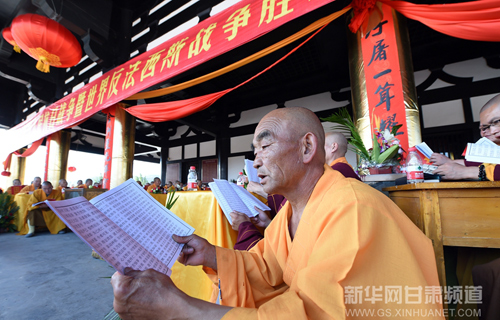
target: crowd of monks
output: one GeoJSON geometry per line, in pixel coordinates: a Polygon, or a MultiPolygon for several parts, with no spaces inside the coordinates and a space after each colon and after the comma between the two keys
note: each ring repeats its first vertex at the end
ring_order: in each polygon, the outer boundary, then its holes
{"type": "MultiPolygon", "coordinates": [[[[50,181],[42,181],[40,177],[35,177],[30,185],[23,185],[19,179],[13,179],[13,185],[6,190],[6,193],[13,196],[19,193],[25,193],[30,195],[27,205],[27,212],[19,212],[23,217],[21,220],[22,225],[18,226],[21,235],[24,235],[29,238],[35,236],[35,227],[44,227],[48,229],[51,234],[61,234],[66,233],[66,226],[54,212],[44,203],[39,203],[47,200],[52,201],[58,201],[64,199],[65,190],[70,188],[67,183],[66,179],[60,179],[57,187],[55,189],[50,181]]],[[[85,185],[81,179],[77,181],[75,188],[101,188],[101,183],[93,183],[92,179],[86,179],[85,185]]]]}
{"type": "MultiPolygon", "coordinates": [[[[386,315],[399,315],[397,319],[445,319],[441,297],[429,300],[422,294],[429,288],[440,288],[432,243],[389,198],[363,182],[346,160],[347,140],[341,133],[325,133],[317,116],[307,108],[278,108],[266,115],[259,123],[254,134],[253,144],[255,157],[254,165],[262,182],[249,182],[247,189],[271,208],[270,212],[259,211],[259,215],[251,218],[239,212],[231,212],[232,228],[239,233],[234,250],[215,246],[197,235],[183,237],[173,236],[174,240],[184,245],[178,261],[187,266],[201,266],[216,288],[210,303],[186,295],[175,286],[169,277],[154,270],[139,271],[126,268],[123,274],[116,272],[111,279],[114,295],[114,309],[122,319],[222,319],[360,319],[380,310],[386,315]],[[405,300],[389,303],[384,295],[388,288],[417,288],[421,296],[418,303],[405,300]]],[[[6,192],[32,192],[25,226],[27,236],[32,236],[39,220],[43,220],[51,233],[64,232],[65,226],[44,204],[32,205],[45,200],[61,200],[64,183],[54,190],[50,182],[35,178],[32,184],[24,187],[17,180],[6,192]]],[[[500,165],[449,159],[440,154],[433,154],[430,160],[438,168],[434,171],[446,180],[500,180],[500,165]]],[[[500,319],[500,258],[474,268],[474,284],[483,286],[482,304],[478,306],[484,319],[500,319]]],[[[500,146],[500,94],[488,102],[480,111],[480,134],[500,146]]],[[[180,181],[163,183],[156,178],[144,187],[148,192],[187,190],[180,181]]],[[[84,185],[80,180],[77,187],[90,188],[94,184],[88,178],[84,185]]],[[[198,180],[198,190],[203,190],[203,184],[198,180]]]]}
{"type": "MultiPolygon", "coordinates": [[[[420,299],[418,303],[405,302],[389,303],[381,297],[388,288],[420,288],[420,294],[429,288],[439,288],[435,259],[431,242],[404,214],[389,198],[363,183],[345,160],[347,145],[344,136],[336,133],[325,133],[317,117],[305,108],[284,108],[272,111],[259,122],[254,135],[255,161],[261,183],[249,183],[247,189],[272,209],[269,213],[261,211],[257,217],[249,218],[240,212],[232,212],[233,229],[238,230],[238,240],[233,250],[214,246],[198,236],[174,237],[177,242],[185,244],[178,261],[188,266],[201,266],[216,288],[210,303],[194,299],[184,294],[164,275],[153,270],[142,271],[126,269],[124,274],[115,273],[111,281],[114,292],[114,307],[123,319],[184,318],[223,319],[353,319],[370,318],[370,311],[378,310],[401,319],[444,319],[447,315],[444,311],[441,299],[420,299]],[[364,300],[360,297],[366,293],[369,298],[364,300]]],[[[435,153],[430,160],[438,167],[435,172],[447,180],[500,180],[500,165],[454,161],[435,153]]],[[[500,319],[497,307],[500,296],[500,260],[476,267],[475,285],[482,285],[481,319],[500,319]]],[[[485,104],[480,113],[480,134],[500,146],[500,95],[485,104]]],[[[386,318],[382,315],[375,314],[375,318],[386,318]]]]}
{"type": "MultiPolygon", "coordinates": [[[[187,191],[188,189],[187,184],[183,184],[181,181],[177,180],[173,184],[170,180],[164,185],[162,185],[162,181],[159,177],[155,177],[151,183],[148,183],[143,186],[146,191],[150,193],[166,193],[174,191],[187,191]]],[[[197,179],[196,187],[198,191],[203,190],[210,190],[210,188],[199,179],[197,179]]],[[[136,182],[142,186],[142,181],[136,181],[136,182]]]]}

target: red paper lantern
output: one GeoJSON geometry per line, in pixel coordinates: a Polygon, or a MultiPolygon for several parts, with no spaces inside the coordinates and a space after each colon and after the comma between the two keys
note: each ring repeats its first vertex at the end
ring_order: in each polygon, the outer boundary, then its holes
{"type": "Polygon", "coordinates": [[[68,168],[69,173],[70,172],[72,172],[76,171],[76,167],[72,167],[74,166],[68,168]]]}
{"type": "Polygon", "coordinates": [[[38,60],[36,68],[43,72],[49,72],[50,66],[62,68],[67,68],[78,64],[81,59],[82,53],[81,47],[78,41],[70,31],[57,22],[43,16],[34,14],[24,14],[17,17],[12,21],[11,30],[13,38],[20,48],[34,59],[38,60]]]}
{"type": "Polygon", "coordinates": [[[6,171],[2,171],[1,175],[4,176],[9,177],[11,174],[11,172],[6,171]]]}
{"type": "Polygon", "coordinates": [[[4,28],[2,32],[2,35],[6,41],[14,47],[14,51],[18,53],[22,52],[21,51],[20,47],[17,44],[12,36],[11,29],[10,27],[6,27],[8,28],[4,28]]]}

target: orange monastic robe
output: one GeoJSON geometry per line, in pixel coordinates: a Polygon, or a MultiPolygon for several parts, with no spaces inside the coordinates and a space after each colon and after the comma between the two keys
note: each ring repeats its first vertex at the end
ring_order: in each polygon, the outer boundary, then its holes
{"type": "Polygon", "coordinates": [[[151,184],[149,187],[148,185],[147,192],[151,193],[153,189],[155,189],[157,186],[155,184],[151,184]]]}
{"type": "MultiPolygon", "coordinates": [[[[48,197],[43,190],[39,188],[39,190],[34,191],[27,203],[28,211],[31,211],[36,209],[40,209],[39,206],[31,206],[34,204],[49,199],[53,199],[57,201],[63,200],[63,197],[60,191],[54,188],[48,197]]],[[[62,221],[52,210],[48,209],[41,209],[47,227],[52,234],[56,234],[60,231],[67,227],[65,225],[62,221]]],[[[26,216],[24,220],[24,225],[19,234],[28,234],[28,228],[26,216]]]]}
{"type": "Polygon", "coordinates": [[[21,190],[25,187],[27,186],[12,186],[7,189],[6,193],[10,195],[15,195],[20,192],[21,192],[21,190]]]}
{"type": "MultiPolygon", "coordinates": [[[[316,185],[305,208],[293,241],[291,240],[288,227],[292,209],[288,201],[266,230],[264,239],[248,252],[216,247],[218,273],[208,267],[204,269],[215,284],[220,279],[222,304],[235,307],[225,315],[223,319],[336,319],[367,319],[362,315],[347,314],[356,308],[396,314],[398,309],[409,309],[412,313],[400,315],[397,319],[416,319],[415,311],[425,312],[425,319],[444,319],[441,304],[426,303],[425,290],[427,286],[439,286],[435,259],[431,242],[391,200],[373,188],[354,179],[346,178],[326,165],[325,172],[316,185]],[[386,302],[386,288],[394,288],[395,285],[402,297],[402,304],[386,302]],[[420,288],[421,304],[405,304],[405,285],[412,289],[408,293],[413,294],[420,288]],[[429,317],[429,312],[439,315],[429,317]]],[[[414,295],[407,300],[414,301],[414,295]]]]}
{"type": "MultiPolygon", "coordinates": [[[[35,188],[33,184],[25,186],[23,189],[21,189],[20,193],[25,193],[34,192],[35,190],[35,188]]],[[[40,187],[36,190],[41,190],[41,187],[40,187]]]]}

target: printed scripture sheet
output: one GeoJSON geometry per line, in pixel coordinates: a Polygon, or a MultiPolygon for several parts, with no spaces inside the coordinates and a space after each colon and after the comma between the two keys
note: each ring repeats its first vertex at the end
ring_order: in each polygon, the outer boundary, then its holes
{"type": "Polygon", "coordinates": [[[162,205],[152,197],[139,185],[132,179],[130,179],[119,186],[92,199],[90,202],[116,224],[134,239],[143,247],[170,268],[171,268],[179,255],[183,245],[176,243],[172,238],[173,234],[184,236],[192,234],[194,229],[162,205]]]}
{"type": "Polygon", "coordinates": [[[248,192],[247,190],[239,186],[230,183],[226,180],[214,179],[214,182],[210,182],[209,185],[221,208],[231,225],[232,221],[230,214],[231,212],[236,211],[243,213],[250,217],[258,216],[258,211],[253,207],[256,206],[263,210],[270,210],[270,208],[265,205],[248,192]]]}
{"type": "Polygon", "coordinates": [[[47,205],[56,213],[67,226],[112,266],[118,271],[123,273],[124,267],[130,267],[137,270],[145,270],[151,268],[168,275],[171,274],[170,268],[145,249],[130,236],[109,219],[86,199],[83,197],[79,197],[61,201],[47,201],[47,205]]]}
{"type": "Polygon", "coordinates": [[[244,160],[245,164],[245,171],[247,176],[249,180],[255,182],[260,183],[260,179],[258,176],[257,169],[253,167],[253,161],[246,159],[244,160]]]}
{"type": "Polygon", "coordinates": [[[469,143],[466,150],[465,159],[468,161],[484,163],[500,164],[500,147],[493,143],[493,145],[488,143],[475,144],[469,143]]]}
{"type": "Polygon", "coordinates": [[[259,200],[248,191],[244,188],[236,185],[234,184],[230,184],[236,192],[240,198],[252,214],[250,217],[256,216],[260,213],[254,208],[255,206],[264,211],[270,211],[271,209],[259,200]]]}
{"type": "Polygon", "coordinates": [[[230,224],[232,224],[232,220],[229,214],[233,211],[238,211],[246,214],[251,217],[251,214],[246,206],[243,202],[238,196],[231,186],[228,181],[224,180],[214,179],[214,182],[210,182],[209,185],[221,208],[223,212],[228,220],[230,224]]]}

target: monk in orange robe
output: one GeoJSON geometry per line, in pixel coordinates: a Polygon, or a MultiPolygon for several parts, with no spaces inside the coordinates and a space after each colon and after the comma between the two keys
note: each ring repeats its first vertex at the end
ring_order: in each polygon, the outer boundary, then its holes
{"type": "Polygon", "coordinates": [[[153,270],[141,271],[125,269],[124,275],[115,272],[111,281],[114,291],[114,309],[122,319],[173,319],[179,317],[190,319],[355,319],[365,319],[364,315],[356,315],[356,310],[381,313],[394,315],[404,310],[396,319],[444,319],[439,290],[437,299],[426,301],[424,297],[409,301],[408,294],[413,298],[430,287],[439,286],[435,259],[431,242],[389,198],[367,185],[354,179],[348,179],[324,164],[324,132],[319,120],[312,111],[302,108],[284,108],[274,110],[263,118],[257,126],[254,137],[255,157],[254,163],[266,193],[284,195],[289,200],[268,227],[264,239],[248,252],[216,247],[196,235],[174,238],[177,242],[186,244],[178,260],[185,265],[203,265],[207,274],[220,288],[214,296],[221,306],[189,297],[177,289],[169,277],[153,270]],[[398,304],[384,293],[391,288],[403,295],[398,304]]]}
{"type": "Polygon", "coordinates": [[[63,191],[64,189],[68,189],[69,188],[66,179],[60,179],[59,182],[58,189],[61,193],[65,193],[63,191]]]}
{"type": "Polygon", "coordinates": [[[21,189],[20,193],[28,193],[33,192],[41,188],[41,178],[39,177],[35,177],[32,184],[24,187],[25,188],[21,189]]]}
{"type": "Polygon", "coordinates": [[[9,187],[6,191],[7,194],[11,195],[15,195],[21,191],[26,186],[22,185],[20,180],[18,179],[14,179],[13,181],[13,185],[9,187]]]}
{"type": "Polygon", "coordinates": [[[153,189],[158,188],[162,187],[161,186],[161,179],[157,177],[155,177],[154,180],[153,184],[152,184],[148,187],[147,192],[151,193],[153,189]]]}
{"type": "Polygon", "coordinates": [[[49,181],[45,181],[42,185],[42,189],[34,191],[27,203],[28,211],[24,225],[19,234],[26,234],[26,237],[31,237],[35,235],[35,226],[46,226],[52,234],[65,233],[64,229],[67,227],[65,225],[61,220],[45,203],[34,206],[32,205],[46,200],[60,201],[64,199],[61,193],[58,189],[53,189],[52,185],[49,181]]]}
{"type": "Polygon", "coordinates": [[[168,181],[165,187],[166,188],[168,192],[175,191],[176,191],[176,189],[172,182],[173,181],[168,181]]]}

